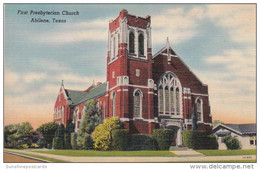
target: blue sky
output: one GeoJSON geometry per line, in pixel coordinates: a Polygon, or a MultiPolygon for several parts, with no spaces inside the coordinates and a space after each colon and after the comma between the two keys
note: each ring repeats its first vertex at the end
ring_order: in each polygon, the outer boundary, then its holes
{"type": "Polygon", "coordinates": [[[255,5],[245,5],[185,4],[97,4],[70,4],[66,5],[60,4],[7,4],[4,8],[5,15],[4,28],[4,75],[5,123],[21,122],[27,119],[39,119],[40,121],[32,123],[35,127],[40,123],[52,120],[53,107],[62,79],[65,81],[65,88],[81,90],[86,89],[94,80],[105,82],[107,45],[107,36],[109,20],[116,18],[122,9],[127,9],[130,14],[141,16],[151,15],[152,24],[152,48],[153,54],[165,46],[167,36],[169,38],[172,48],[203,82],[209,86],[211,110],[213,118],[231,123],[240,123],[255,122],[256,112],[255,70],[256,66],[256,9],[255,5]],[[51,11],[79,11],[79,16],[52,16],[18,15],[18,10],[51,11]],[[32,17],[46,19],[66,19],[66,23],[30,23],[32,17]],[[15,121],[12,114],[17,114],[15,121]]]}

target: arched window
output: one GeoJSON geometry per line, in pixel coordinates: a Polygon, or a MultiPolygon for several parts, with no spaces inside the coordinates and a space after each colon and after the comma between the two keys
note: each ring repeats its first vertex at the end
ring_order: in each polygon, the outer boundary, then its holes
{"type": "Polygon", "coordinates": [[[202,106],[203,103],[201,98],[197,98],[196,103],[196,109],[197,117],[197,121],[203,121],[203,106],[202,108],[203,104],[202,106]]]}
{"type": "Polygon", "coordinates": [[[76,109],[75,110],[73,114],[73,122],[75,125],[75,130],[76,132],[79,127],[78,115],[79,109],[78,108],[76,109]]]}
{"type": "Polygon", "coordinates": [[[134,93],[134,99],[133,106],[134,110],[133,117],[136,118],[141,118],[142,116],[141,117],[142,113],[141,115],[142,109],[142,92],[139,90],[135,90],[134,93]]]}
{"type": "Polygon", "coordinates": [[[129,53],[130,53],[134,54],[135,52],[135,47],[134,49],[135,43],[134,45],[135,38],[134,33],[131,31],[129,34],[129,53]]]}
{"type": "Polygon", "coordinates": [[[174,114],[179,115],[181,114],[181,85],[177,76],[170,72],[167,72],[163,74],[159,80],[158,85],[158,104],[159,114],[176,115],[174,114]]]}
{"type": "Polygon", "coordinates": [[[112,94],[112,116],[115,117],[116,115],[116,95],[114,91],[112,94]]]}
{"type": "Polygon", "coordinates": [[[115,58],[115,54],[116,50],[115,45],[115,36],[113,39],[113,58],[115,58]]]}
{"type": "Polygon", "coordinates": [[[179,92],[179,88],[176,88],[176,111],[177,115],[180,115],[180,101],[179,92]]]}
{"type": "Polygon", "coordinates": [[[63,105],[62,109],[61,114],[62,112],[61,116],[62,118],[62,122],[64,125],[64,121],[65,113],[64,112],[65,110],[63,105]]]}
{"type": "Polygon", "coordinates": [[[169,89],[167,85],[165,88],[165,114],[169,114],[169,89]]]}
{"type": "Polygon", "coordinates": [[[164,98],[163,94],[163,90],[162,86],[159,86],[158,90],[158,94],[159,104],[158,102],[159,106],[159,113],[162,114],[164,113],[164,104],[163,100],[164,98]]]}
{"type": "Polygon", "coordinates": [[[144,37],[142,33],[140,33],[138,37],[138,45],[139,55],[144,55],[144,37]]]}
{"type": "Polygon", "coordinates": [[[175,111],[174,108],[174,100],[175,102],[174,97],[174,90],[172,86],[170,89],[170,111],[173,116],[175,111]]]}

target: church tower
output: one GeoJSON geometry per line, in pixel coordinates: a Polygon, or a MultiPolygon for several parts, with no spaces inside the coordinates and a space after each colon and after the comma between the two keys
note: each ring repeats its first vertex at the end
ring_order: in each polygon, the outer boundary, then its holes
{"type": "Polygon", "coordinates": [[[129,14],[127,10],[122,10],[117,18],[109,23],[108,40],[107,69],[107,100],[108,106],[106,111],[107,117],[111,117],[115,116],[120,118],[124,123],[126,128],[127,128],[133,133],[151,133],[155,126],[154,119],[153,94],[154,86],[154,82],[152,79],[152,65],[151,42],[151,23],[150,16],[143,17],[139,17],[129,14]]]}

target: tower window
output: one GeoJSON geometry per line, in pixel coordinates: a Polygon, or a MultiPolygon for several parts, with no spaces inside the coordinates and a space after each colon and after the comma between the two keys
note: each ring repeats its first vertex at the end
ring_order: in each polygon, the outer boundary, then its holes
{"type": "Polygon", "coordinates": [[[141,118],[142,98],[142,92],[140,90],[136,90],[134,93],[134,101],[133,103],[134,107],[133,105],[134,109],[134,113],[133,117],[137,118],[141,118]]]}
{"type": "Polygon", "coordinates": [[[144,37],[142,33],[140,33],[138,37],[138,45],[139,55],[144,55],[144,37]]]}
{"type": "Polygon", "coordinates": [[[135,39],[134,34],[135,33],[131,32],[129,34],[129,53],[130,53],[134,54],[135,52],[134,45],[135,47],[134,43],[135,39]]]}
{"type": "Polygon", "coordinates": [[[115,102],[116,98],[116,95],[114,91],[112,94],[112,115],[113,117],[116,116],[116,100],[115,102]]]}

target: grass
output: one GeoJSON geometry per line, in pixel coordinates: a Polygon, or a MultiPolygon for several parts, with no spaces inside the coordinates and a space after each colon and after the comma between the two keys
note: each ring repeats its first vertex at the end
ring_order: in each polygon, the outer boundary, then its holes
{"type": "Polygon", "coordinates": [[[57,159],[50,158],[42,156],[35,155],[26,153],[22,153],[13,151],[9,151],[10,153],[14,152],[12,153],[16,153],[23,156],[29,156],[34,158],[38,158],[49,162],[56,163],[64,163],[69,161],[65,161],[57,159]]]}
{"type": "Polygon", "coordinates": [[[160,157],[170,157],[177,156],[177,155],[171,152],[167,151],[103,151],[85,150],[51,150],[49,151],[32,151],[35,152],[48,154],[59,155],[67,156],[84,157],[153,157],[157,156],[160,157]]]}
{"type": "Polygon", "coordinates": [[[256,150],[254,149],[250,149],[252,150],[196,150],[196,151],[201,153],[207,156],[228,156],[232,155],[230,156],[235,155],[256,155],[256,150]]]}

